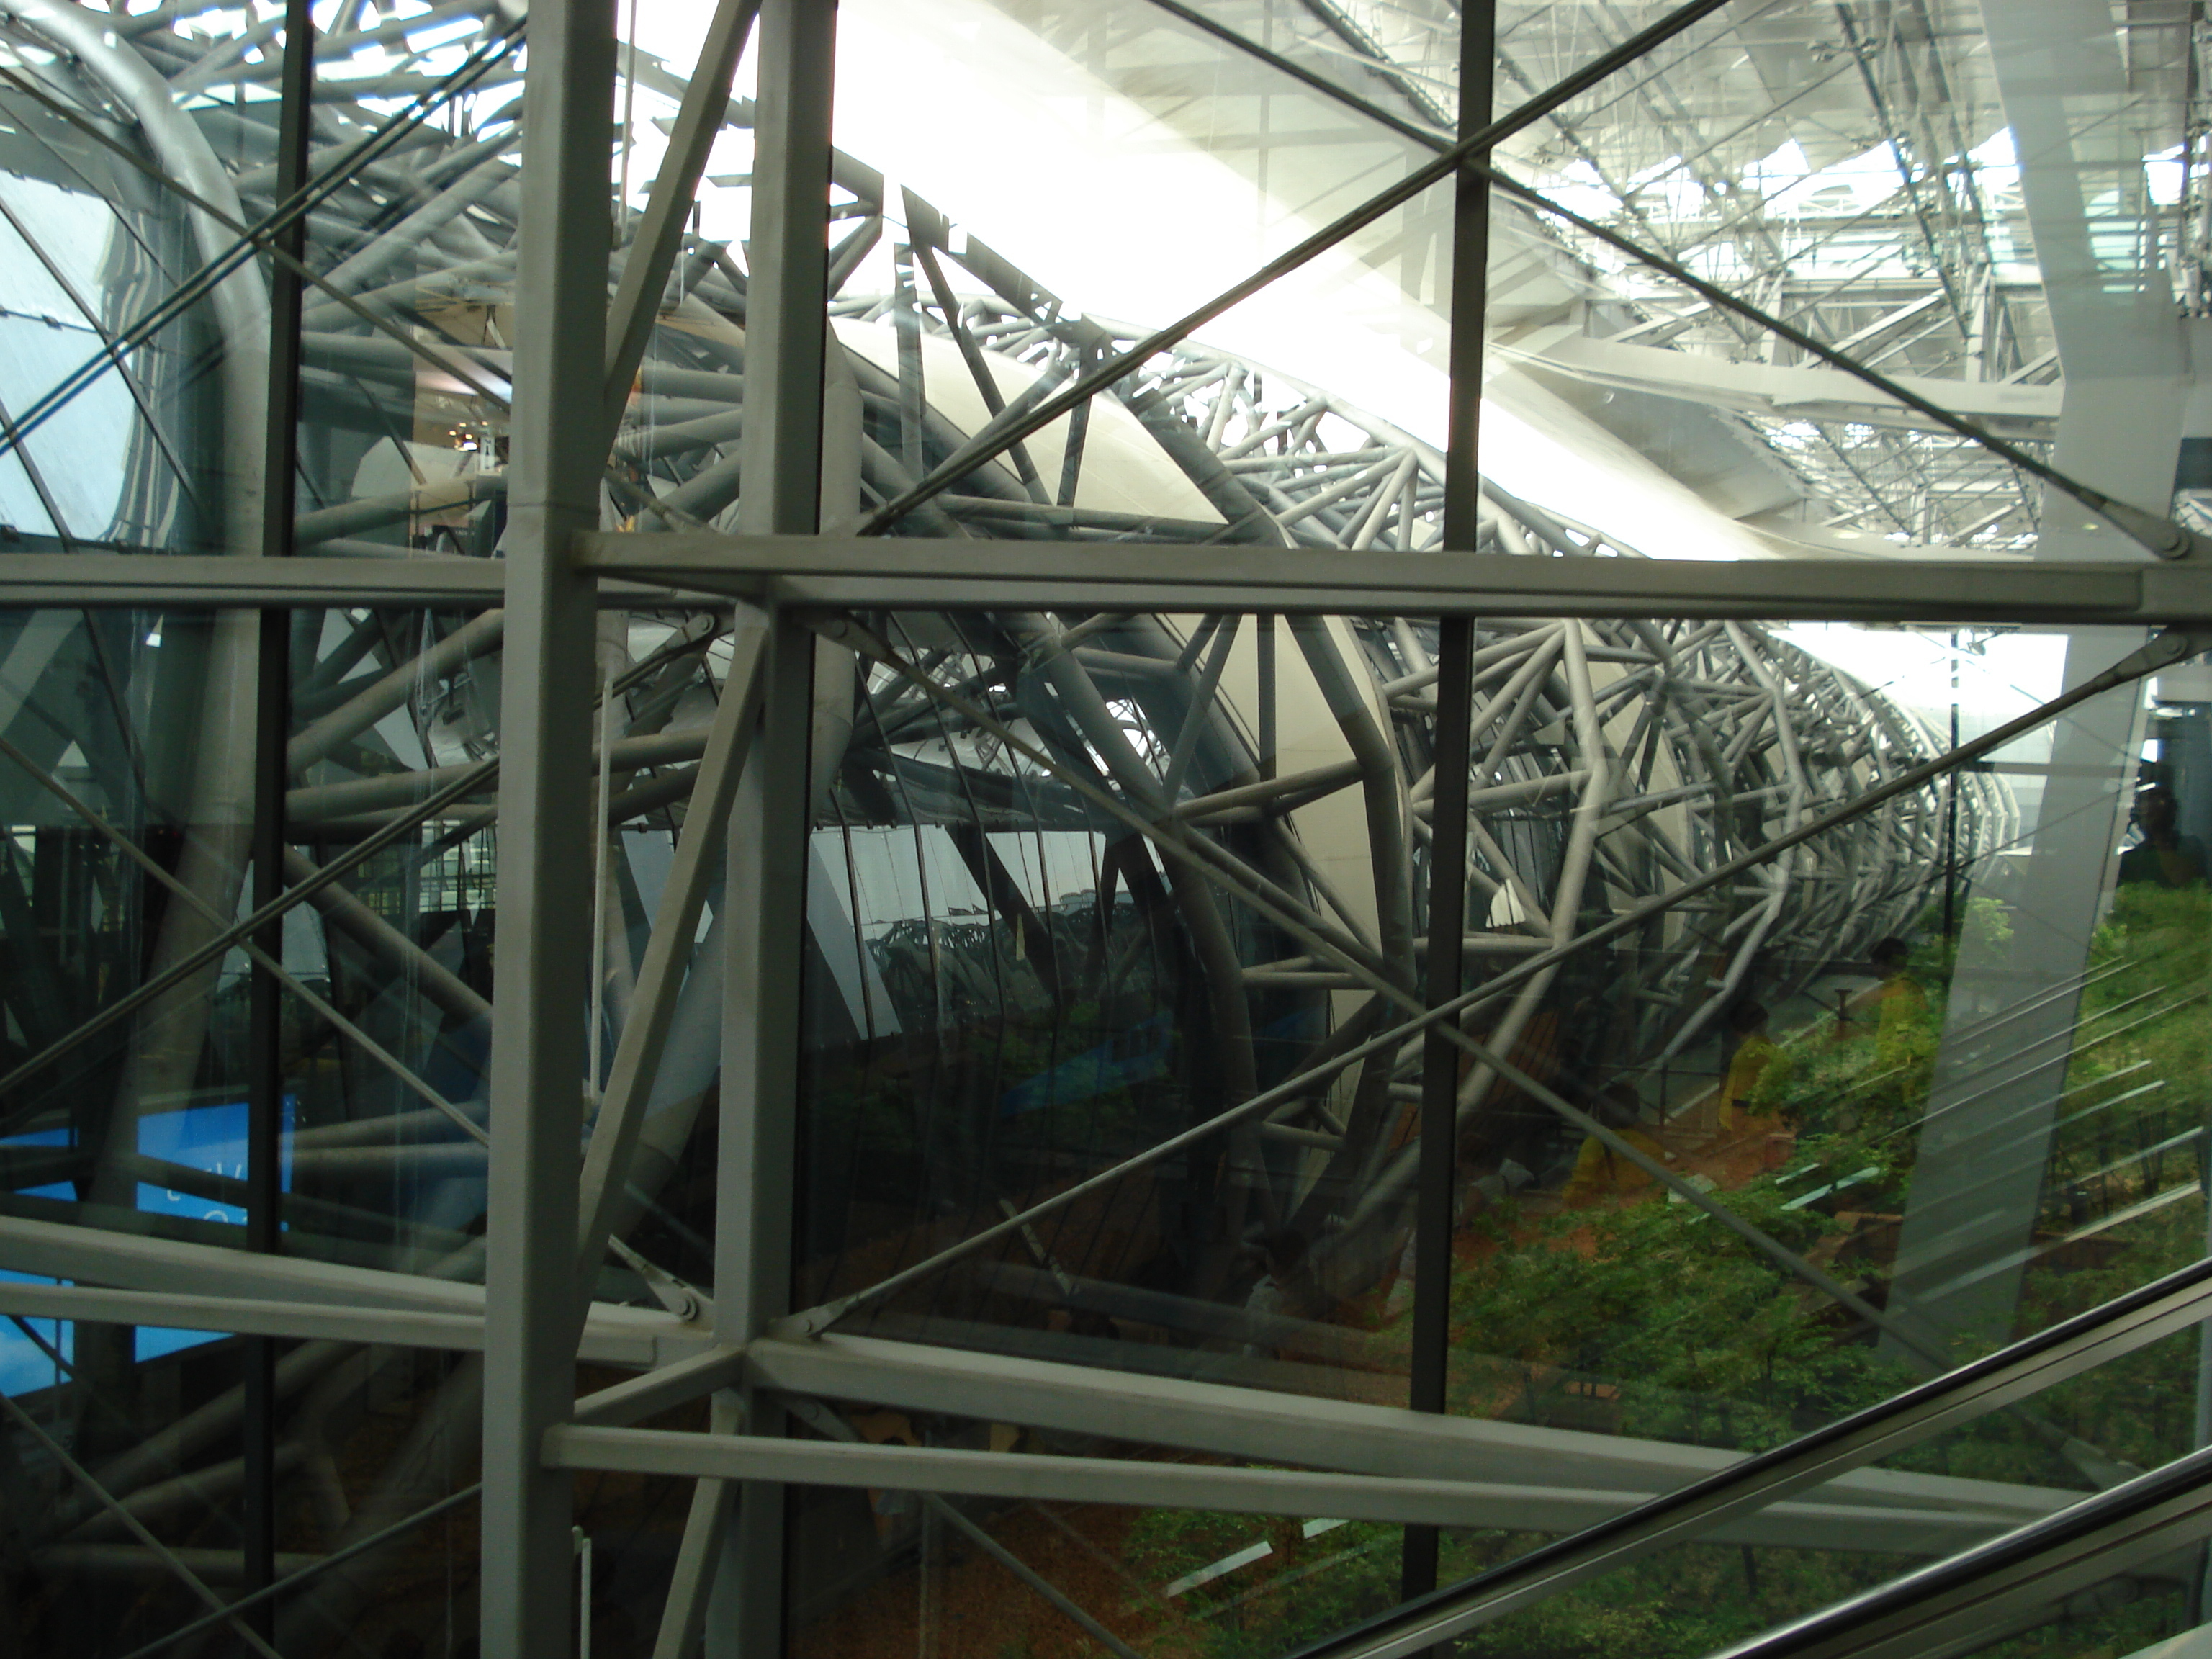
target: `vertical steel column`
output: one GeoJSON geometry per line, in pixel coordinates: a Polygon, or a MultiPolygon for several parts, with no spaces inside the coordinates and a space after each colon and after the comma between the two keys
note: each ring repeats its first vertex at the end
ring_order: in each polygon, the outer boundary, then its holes
{"type": "MultiPolygon", "coordinates": [[[[1413,1306],[1408,1404],[1416,1412],[1445,1411],[1460,1050],[1433,1029],[1425,1038],[1416,1195],[1413,1306]]],[[[1425,994],[1432,1007],[1460,994],[1463,961],[1474,643],[1472,622],[1462,617],[1440,623],[1425,994]]],[[[1448,440],[1445,455],[1443,546],[1448,552],[1473,552],[1479,532],[1479,427],[1486,316],[1490,189],[1481,179],[1463,172],[1455,179],[1448,440]]],[[[1461,9],[1459,135],[1463,138],[1490,121],[1495,55],[1495,0],[1467,0],[1461,9]]],[[[1401,1595],[1408,1599],[1435,1589],[1440,1536],[1435,1527],[1407,1527],[1402,1538],[1401,1595]]]]}
{"type": "MultiPolygon", "coordinates": [[[[726,887],[729,915],[718,1163],[714,1292],[719,1337],[747,1340],[789,1308],[808,801],[809,741],[815,654],[811,634],[772,612],[763,669],[763,726],[731,816],[726,887]]],[[[749,533],[812,534],[819,531],[836,9],[831,0],[765,0],[761,9],[746,349],[740,526],[749,533]]],[[[774,1659],[784,1643],[784,1487],[747,1482],[727,1528],[707,1623],[707,1652],[715,1659],[774,1659]]],[[[742,1401],[744,1431],[781,1436],[784,1414],[764,1398],[742,1401]]]]}
{"type": "Polygon", "coordinates": [[[1271,781],[1276,776],[1279,744],[1277,694],[1277,616],[1265,611],[1257,617],[1256,636],[1258,690],[1258,775],[1263,780],[1271,781]]]}
{"type": "MultiPolygon", "coordinates": [[[[256,680],[253,821],[251,832],[252,902],[258,908],[273,901],[283,890],[292,615],[289,610],[268,608],[259,612],[256,680]]],[[[283,1078],[282,1048],[283,991],[272,970],[257,963],[250,970],[249,1006],[246,1234],[249,1249],[274,1254],[281,1236],[283,1078]]],[[[294,551],[300,385],[301,282],[280,259],[271,261],[270,337],[261,553],[264,558],[287,558],[294,551]]],[[[276,1340],[263,1336],[243,1343],[241,1436],[244,1589],[264,1589],[275,1581],[275,1490],[276,1340]]],[[[276,167],[277,200],[287,200],[301,188],[307,177],[314,29],[310,0],[287,0],[276,167]]],[[[305,256],[307,221],[301,216],[277,232],[276,250],[296,260],[305,256]]],[[[271,960],[282,962],[283,927],[280,921],[261,930],[254,940],[271,960]]],[[[247,1617],[264,1638],[274,1635],[274,1606],[264,1605],[247,1617]]]]}
{"type": "Polygon", "coordinates": [[[748,533],[813,534],[818,528],[830,164],[830,128],[836,11],[832,0],[764,0],[758,21],[759,52],[745,359],[745,420],[741,445],[740,526],[748,533]]]}
{"type": "Polygon", "coordinates": [[[511,452],[496,911],[497,962],[491,1062],[480,1641],[486,1659],[557,1659],[569,1650],[573,1573],[569,1477],[540,1466],[543,1431],[568,1415],[574,1389],[574,1301],[590,910],[574,896],[590,890],[589,764],[595,617],[592,586],[568,557],[571,534],[597,526],[606,443],[599,419],[605,375],[615,33],[613,0],[541,0],[532,10],[525,116],[511,452]]]}
{"type": "MultiPolygon", "coordinates": [[[[769,617],[762,730],[741,782],[730,821],[726,891],[733,922],[727,935],[717,1187],[714,1296],[718,1339],[735,1342],[757,1336],[769,1322],[789,1310],[806,848],[809,714],[813,679],[812,636],[782,616],[769,617]]],[[[779,1484],[756,1482],[741,1486],[733,1522],[726,1527],[706,1627],[709,1659],[772,1659],[782,1648],[785,1489],[779,1484]]],[[[744,1432],[775,1437],[786,1431],[782,1408],[747,1391],[738,1401],[744,1432]]]]}

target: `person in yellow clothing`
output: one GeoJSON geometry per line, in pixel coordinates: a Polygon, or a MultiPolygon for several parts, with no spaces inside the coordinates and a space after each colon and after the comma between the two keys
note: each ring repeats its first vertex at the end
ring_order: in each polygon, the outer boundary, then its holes
{"type": "MultiPolygon", "coordinates": [[[[1567,1208],[1585,1207],[1610,1196],[1626,1196],[1642,1192],[1656,1184],[1651,1175],[1594,1135],[1584,1138],[1561,1197],[1567,1208]]],[[[1613,1085],[1600,1092],[1590,1106],[1591,1115],[1625,1141],[1660,1164],[1667,1162],[1667,1155],[1657,1142],[1637,1126],[1641,1112],[1641,1103],[1634,1091],[1623,1085],[1613,1085]]]]}
{"type": "Polygon", "coordinates": [[[1792,1066],[1789,1054],[1767,1034],[1768,1012],[1757,1002],[1746,998],[1731,1006],[1724,1018],[1735,1042],[1721,1090],[1718,1115],[1722,1133],[1729,1133],[1756,1110],[1755,1099],[1770,1097],[1792,1066]]]}

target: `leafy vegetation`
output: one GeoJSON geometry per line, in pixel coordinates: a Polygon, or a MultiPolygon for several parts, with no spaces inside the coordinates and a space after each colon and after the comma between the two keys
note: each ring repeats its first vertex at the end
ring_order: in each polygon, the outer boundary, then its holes
{"type": "MultiPolygon", "coordinates": [[[[1870,1343],[1848,1316],[1696,1208],[1653,1196],[1626,1207],[1539,1217],[1505,1206],[1481,1215],[1465,1234],[1453,1289],[1452,1411],[1751,1452],[1886,1398],[1919,1374],[1870,1343]]],[[[2197,1190],[2212,1081],[2212,1024],[2203,1006],[2212,952],[2212,891],[2123,888],[2096,939],[2017,1329],[2026,1333],[2083,1311],[2201,1255],[2206,1223],[2197,1190]]],[[[1732,1187],[1726,1201],[1766,1233],[1880,1300],[1887,1273],[1876,1222],[1903,1211],[1954,953],[1941,941],[1913,963],[1929,1000],[1925,1033],[1879,1053],[1877,1031],[1800,1033],[1789,1069],[1755,1105],[1798,1126],[1797,1155],[1787,1168],[1732,1187]]],[[[1894,1576],[1911,1557],[1709,1543],[1679,1548],[1548,1601],[1462,1641],[1462,1654],[1522,1659],[1599,1659],[1625,1652],[1692,1659],[1894,1576]]],[[[2095,1473],[2155,1466],[2194,1444],[2198,1334],[2187,1330],[1918,1446],[1888,1468],[2087,1492],[2095,1473]]],[[[1309,1538],[1295,1521],[1265,1527],[1266,1557],[1179,1593],[1180,1621],[1162,1620],[1150,1651],[1238,1659],[1283,1653],[1388,1607],[1397,1599],[1397,1529],[1343,1524],[1309,1538]]],[[[2184,1616],[2178,1586],[2154,1579],[2105,1586],[2069,1603],[2063,1622],[1997,1638],[1987,1653],[2009,1659],[2127,1655],[2177,1628],[2184,1616]]],[[[1129,1535],[1133,1567],[1156,1585],[1196,1574],[1262,1540],[1262,1528],[1247,1519],[1161,1510],[1141,1516],[1129,1535]]],[[[1441,1571],[1449,1583],[1541,1542],[1538,1534],[1482,1531],[1447,1537],[1441,1571]]],[[[1968,926],[2000,945],[2009,930],[2001,909],[1977,900],[1968,926]]]]}

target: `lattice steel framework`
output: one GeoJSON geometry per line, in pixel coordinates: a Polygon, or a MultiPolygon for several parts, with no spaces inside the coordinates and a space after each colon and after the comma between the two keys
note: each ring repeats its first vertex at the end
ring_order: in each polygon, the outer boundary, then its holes
{"type": "MultiPolygon", "coordinates": [[[[1587,1436],[1583,1462],[1510,1427],[856,1335],[958,1261],[1072,1200],[1029,1190],[1028,1213],[793,1311],[793,1140],[799,1116],[803,956],[837,943],[809,908],[810,835],[942,830],[990,901],[986,918],[952,939],[928,902],[834,963],[911,1026],[1004,1013],[1023,985],[1063,1006],[1111,990],[1110,975],[1186,971],[1221,1109],[1085,1176],[1124,1179],[1189,1146],[1221,1147],[1238,1220],[1301,1216],[1370,1279],[1403,1238],[1424,1164],[1394,1127],[1419,1102],[1431,1148],[1504,1089],[1651,1168],[1651,1175],[1936,1369],[1948,1358],[1906,1308],[1869,1304],[1591,1117],[1565,1069],[1538,1064],[1531,1029],[1602,981],[1619,1008],[1610,1065],[1630,1073],[1682,1052],[1729,1000],[1850,957],[2008,837],[2010,798],[1899,709],[1778,640],[1776,615],[2203,624],[2212,588],[2185,566],[2037,568],[1998,591],[1972,567],[1920,566],[1872,590],[1862,562],[1667,567],[1573,520],[1495,491],[1386,421],[1188,338],[1133,362],[1057,426],[1017,432],[1055,389],[1128,351],[1139,331],[1072,313],[828,141],[829,11],[811,0],[765,0],[757,105],[727,88],[755,7],[718,8],[642,213],[618,210],[610,268],[605,146],[616,81],[612,7],[541,4],[528,19],[529,103],[516,115],[520,20],[466,3],[372,23],[349,6],[318,43],[325,81],[262,99],[303,12],[166,9],[126,19],[18,0],[3,100],[50,183],[64,175],[117,204],[111,267],[73,297],[100,351],[82,374],[9,413],[9,449],[42,514],[0,561],[26,614],[7,660],[11,822],[74,826],[81,901],[110,953],[81,964],[44,962],[10,920],[9,1185],[75,1183],[67,1200],[12,1198],[0,1222],[19,1315],[112,1326],[187,1323],[302,1345],[260,1350],[242,1389],[88,1471],[20,1407],[10,1416],[68,1477],[27,1547],[127,1510],[137,1538],[253,1646],[299,1652],[360,1612],[389,1550],[457,1500],[424,1493],[439,1458],[481,1438],[484,1650],[544,1656],[567,1639],[568,1469],[697,1476],[660,1650],[684,1650],[717,1591],[716,1639],[765,1654],[778,1638],[782,1483],[1080,1497],[1436,1525],[1618,1523],[1674,1449],[1587,1436]],[[410,1419],[378,1480],[272,1619],[227,1608],[146,1529],[186,1477],[269,1484],[374,1385],[384,1346],[469,1355],[410,1419]],[[856,1443],[832,1402],[869,1401],[1141,1437],[1243,1460],[1301,1432],[1320,1473],[856,1443]],[[1107,881],[1096,962],[1081,962],[1008,874],[994,834],[1052,828],[1121,847],[1120,878],[1171,915],[1172,942],[1117,930],[1107,881]],[[149,1102],[187,1095],[210,1048],[252,1078],[252,1149],[242,1176],[151,1166],[135,1130],[149,1102]],[[49,476],[70,408],[111,373],[126,441],[111,501],[88,517],[49,476]],[[277,1194],[282,1056],[325,1044],[370,1079],[334,1120],[282,1141],[296,1191],[277,1194]],[[751,243],[742,260],[684,214],[726,124],[753,134],[751,243]],[[122,1220],[149,1176],[246,1214],[258,1249],[217,1230],[122,1220]],[[360,981],[306,983],[284,961],[279,916],[312,902],[360,981]],[[717,1106],[718,1161],[701,1212],[674,1213],[668,1181],[717,1106]],[[498,1000],[466,921],[488,880],[500,919],[498,1000]],[[450,896],[459,928],[442,943],[380,895],[450,896]],[[1471,971],[1455,999],[1438,981],[1440,872],[1464,868],[1441,954],[1471,971]],[[708,1273],[654,1259],[667,1237],[710,1218],[708,1273]],[[878,239],[892,234],[897,287],[846,292],[878,239]],[[1256,1014],[1319,1026],[1263,1064],[1256,1014]],[[708,1395],[712,1430],[630,1426],[708,1395]],[[1317,764],[1285,770],[1276,741],[1295,712],[1317,764]],[[635,1370],[581,1402],[574,1362],[635,1370]],[[363,1186],[415,1184],[416,1208],[352,1202],[363,1186]],[[250,1446],[234,1470],[210,1450],[242,1420],[250,1446]],[[1351,857],[1369,878],[1347,891],[1328,868],[1351,857]]],[[[1720,1473],[1702,1525],[1936,1553],[2037,1521],[2049,1494],[1850,1474],[1838,1488],[1748,1521],[1802,1478],[1765,1464],[1720,1473]]],[[[1824,1453],[1829,1474],[2012,1396],[1988,1365],[1878,1413],[1881,1434],[1824,1453]]],[[[2060,1372],[2194,1311],[2195,1284],[2117,1304],[2036,1351],[2060,1372]]],[[[2181,633],[2037,714],[2037,720],[2191,653],[2181,633]]],[[[88,1402],[119,1357],[88,1340],[71,1363],[88,1402]]],[[[25,246],[64,289],[71,263],[10,215],[25,246]]],[[[1355,1638],[1349,1651],[1396,1653],[1437,1633],[1355,1638]]],[[[239,1571],[275,1565],[266,1535],[241,1544],[239,1571]]],[[[1332,16],[1336,37],[1376,52],[1374,30],[1332,16]]]]}

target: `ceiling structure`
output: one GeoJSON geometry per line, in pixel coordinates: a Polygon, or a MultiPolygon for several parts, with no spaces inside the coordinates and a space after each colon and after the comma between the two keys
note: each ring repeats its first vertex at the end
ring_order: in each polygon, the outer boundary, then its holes
{"type": "MultiPolygon", "coordinates": [[[[1499,161],[1515,177],[1889,374],[1928,383],[2007,435],[2047,445],[2057,410],[2060,371],[2027,208],[1977,5],[1970,0],[1905,0],[1869,7],[1779,0],[1731,11],[1505,143],[1499,161]]],[[[2033,544],[2040,510],[2033,480],[1806,361],[1798,349],[1556,221],[1500,204],[1510,228],[1492,249],[1492,343],[1506,361],[1699,487],[1717,507],[1818,545],[1845,530],[1867,541],[2014,550],[2033,544]]],[[[2110,122],[2139,163],[2130,177],[2099,177],[2083,200],[2099,257],[2116,281],[2164,289],[2188,315],[2205,309],[2206,159],[2198,138],[2201,76],[2191,6],[2175,3],[2131,6],[2112,20],[2126,87],[2110,122]]],[[[1458,112],[1458,9],[1440,0],[1235,0],[1201,8],[1211,52],[1233,52],[1239,40],[1297,64],[1400,118],[1447,134],[1458,112]]],[[[1297,169],[1305,188],[1331,166],[1358,171],[1372,160],[1276,118],[1268,99],[1218,95],[1222,64],[1191,49],[1191,24],[1138,3],[1082,13],[1010,0],[1006,8],[1169,123],[1203,134],[1216,151],[1297,169]]],[[[1631,0],[1531,4],[1498,6],[1496,106],[1506,108],[1649,22],[1664,8],[1631,0]]],[[[1425,256],[1399,263],[1411,290],[1437,280],[1436,220],[1425,256]]]]}

